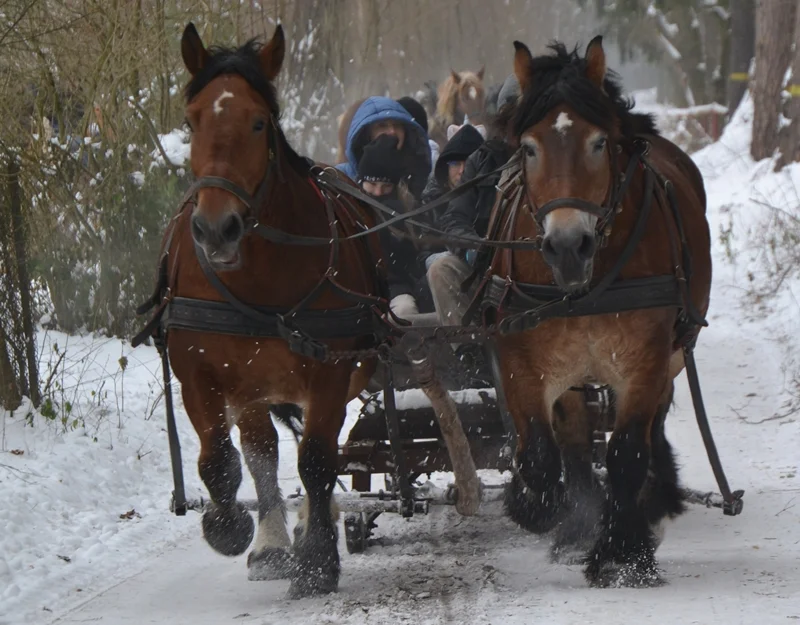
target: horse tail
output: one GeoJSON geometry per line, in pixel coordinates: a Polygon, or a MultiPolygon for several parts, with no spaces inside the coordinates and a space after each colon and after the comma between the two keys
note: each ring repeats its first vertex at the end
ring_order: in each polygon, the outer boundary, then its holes
{"type": "Polygon", "coordinates": [[[283,403],[281,404],[271,404],[269,408],[272,415],[276,420],[290,430],[298,444],[303,433],[303,413],[300,407],[291,403],[283,403]]]}

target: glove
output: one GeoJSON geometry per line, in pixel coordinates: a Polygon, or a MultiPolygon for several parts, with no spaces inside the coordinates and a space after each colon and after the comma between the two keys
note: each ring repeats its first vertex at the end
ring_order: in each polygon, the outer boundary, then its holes
{"type": "Polygon", "coordinates": [[[401,294],[394,297],[390,302],[390,309],[399,318],[405,318],[409,315],[414,315],[418,314],[418,308],[414,297],[409,294],[401,294]]]}

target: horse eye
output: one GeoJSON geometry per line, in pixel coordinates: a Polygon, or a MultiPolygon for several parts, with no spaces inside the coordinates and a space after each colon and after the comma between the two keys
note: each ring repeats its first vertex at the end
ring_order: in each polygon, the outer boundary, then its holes
{"type": "Polygon", "coordinates": [[[524,144],[524,150],[525,156],[533,158],[536,157],[536,148],[533,146],[528,144],[524,144]]]}
{"type": "Polygon", "coordinates": [[[253,131],[256,132],[260,132],[264,130],[266,126],[266,122],[262,119],[258,119],[254,124],[253,127],[253,131]]]}
{"type": "Polygon", "coordinates": [[[603,137],[597,140],[596,140],[593,147],[595,152],[599,152],[603,150],[606,146],[607,140],[605,137],[603,137]]]}

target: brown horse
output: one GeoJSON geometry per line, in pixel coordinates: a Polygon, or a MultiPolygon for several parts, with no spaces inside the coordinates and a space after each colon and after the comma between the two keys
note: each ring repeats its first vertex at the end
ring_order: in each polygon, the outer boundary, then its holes
{"type": "Polygon", "coordinates": [[[675,462],[663,429],[672,399],[675,378],[684,366],[682,344],[696,336],[709,304],[711,269],[709,228],[705,216],[706,200],[702,176],[688,155],[657,133],[651,117],[634,113],[606,63],[600,36],[591,41],[583,57],[557,43],[550,54],[534,58],[525,46],[517,41],[514,68],[524,96],[499,119],[511,142],[520,147],[514,202],[496,207],[498,228],[492,237],[539,241],[540,251],[501,251],[491,261],[495,283],[503,284],[507,306],[494,307],[499,322],[513,318],[513,297],[545,290],[564,312],[518,328],[522,332],[497,338],[504,391],[519,435],[515,471],[506,496],[507,513],[522,526],[537,533],[557,528],[552,556],[560,561],[571,548],[588,549],[585,574],[591,585],[645,586],[660,583],[655,557],[660,522],[684,511],[675,462]],[[590,460],[591,429],[563,396],[568,389],[588,383],[609,384],[614,394],[615,422],[607,453],[608,472],[605,497],[595,481],[590,460]],[[567,308],[599,296],[603,288],[648,281],[669,286],[669,303],[621,294],[595,302],[611,309],[572,315],[567,308]]]}
{"type": "Polygon", "coordinates": [[[476,125],[484,122],[485,110],[485,89],[483,83],[485,67],[476,72],[466,71],[458,73],[452,70],[447,79],[439,85],[437,95],[436,114],[432,120],[429,136],[443,148],[447,142],[446,131],[450,124],[463,125],[466,116],[471,124],[476,125]]]}
{"type": "MultiPolygon", "coordinates": [[[[349,212],[339,204],[329,213],[332,201],[315,181],[313,164],[292,151],[279,125],[279,108],[273,83],[281,68],[286,45],[280,25],[268,45],[261,46],[252,41],[237,49],[205,48],[193,24],[182,33],[182,57],[191,79],[186,88],[186,120],[191,129],[191,166],[196,179],[191,200],[177,216],[166,246],[171,303],[183,298],[219,302],[240,302],[228,315],[245,308],[276,309],[324,310],[322,322],[335,327],[337,314],[354,303],[346,294],[376,294],[375,240],[340,241],[335,255],[329,245],[299,246],[274,242],[260,233],[281,231],[290,235],[336,239],[371,223],[365,209],[353,203],[349,212]]],[[[337,438],[345,417],[345,405],[365,386],[374,368],[368,361],[355,369],[353,360],[323,361],[300,355],[274,333],[263,339],[229,327],[221,333],[168,326],[167,345],[171,364],[181,384],[185,408],[201,442],[198,470],[212,500],[202,519],[203,534],[212,548],[225,555],[242,554],[254,535],[254,521],[236,497],[242,476],[239,453],[232,444],[230,431],[234,424],[239,428],[245,460],[255,482],[259,506],[258,536],[247,561],[251,580],[291,577],[290,595],[296,597],[337,590],[339,572],[337,533],[332,513],[332,493],[337,475],[337,438]],[[268,405],[284,402],[304,408],[304,430],[298,453],[298,470],[308,495],[304,530],[292,548],[285,524],[285,507],[278,484],[278,441],[268,405]]],[[[332,349],[359,349],[373,340],[356,332],[327,342],[332,349]]]]}

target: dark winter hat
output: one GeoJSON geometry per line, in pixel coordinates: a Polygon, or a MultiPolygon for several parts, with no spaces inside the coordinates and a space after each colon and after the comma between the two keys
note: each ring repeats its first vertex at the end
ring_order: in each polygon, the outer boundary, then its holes
{"type": "Polygon", "coordinates": [[[358,182],[366,181],[373,182],[385,182],[396,184],[403,178],[403,157],[401,152],[398,148],[398,138],[392,135],[381,135],[365,146],[358,168],[358,182]]]}
{"type": "Polygon", "coordinates": [[[427,135],[428,129],[428,120],[426,112],[423,106],[415,99],[408,96],[406,96],[396,100],[414,119],[423,129],[427,135]]]}
{"type": "Polygon", "coordinates": [[[513,72],[505,80],[497,98],[497,108],[498,110],[509,102],[514,100],[521,95],[521,89],[518,80],[513,72]]]}
{"type": "Polygon", "coordinates": [[[464,161],[483,144],[484,140],[482,134],[473,126],[468,124],[461,127],[452,137],[441,152],[434,169],[435,176],[440,183],[445,183],[447,179],[447,168],[449,162],[458,161],[464,161]]]}

